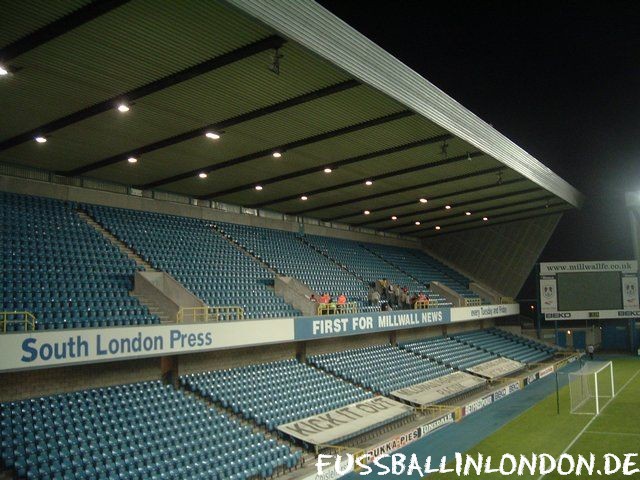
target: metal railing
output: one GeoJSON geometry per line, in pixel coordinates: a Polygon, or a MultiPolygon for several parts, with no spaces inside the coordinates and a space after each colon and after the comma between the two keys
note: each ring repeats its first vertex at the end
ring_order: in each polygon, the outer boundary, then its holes
{"type": "Polygon", "coordinates": [[[348,314],[355,313],[358,311],[357,302],[348,302],[344,304],[331,303],[325,304],[318,304],[317,315],[331,315],[347,313],[348,314]]]}
{"type": "Polygon", "coordinates": [[[8,325],[18,325],[22,326],[24,331],[31,331],[35,330],[36,317],[31,312],[25,311],[6,311],[4,312],[0,312],[0,332],[5,333],[7,332],[8,325]]]}
{"type": "Polygon", "coordinates": [[[203,307],[190,307],[182,308],[178,311],[176,319],[177,323],[198,323],[221,322],[243,320],[245,316],[244,308],[237,306],[205,306],[203,307]]]}
{"type": "Polygon", "coordinates": [[[482,299],[479,297],[464,297],[464,305],[467,306],[481,306],[482,304],[482,299]]]}
{"type": "Polygon", "coordinates": [[[450,413],[454,413],[454,418],[457,423],[462,417],[462,407],[457,405],[441,404],[427,404],[416,407],[416,410],[424,414],[441,415],[445,415],[450,413]]]}

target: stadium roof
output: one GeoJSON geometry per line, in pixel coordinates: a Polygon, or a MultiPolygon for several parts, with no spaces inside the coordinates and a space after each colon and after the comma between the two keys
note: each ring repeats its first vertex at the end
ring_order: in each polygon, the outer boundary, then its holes
{"type": "Polygon", "coordinates": [[[502,222],[561,212],[581,205],[582,194],[527,153],[392,56],[311,0],[228,0],[224,2],[159,2],[140,0],[69,0],[57,2],[26,1],[4,2],[0,33],[0,64],[9,74],[0,77],[0,162],[131,185],[141,189],[158,189],[195,197],[418,236],[432,236],[436,225],[444,232],[476,227],[488,216],[490,222],[502,222]],[[221,135],[218,140],[207,137],[206,132],[221,135]],[[125,105],[130,111],[119,112],[118,105],[125,105]]]}

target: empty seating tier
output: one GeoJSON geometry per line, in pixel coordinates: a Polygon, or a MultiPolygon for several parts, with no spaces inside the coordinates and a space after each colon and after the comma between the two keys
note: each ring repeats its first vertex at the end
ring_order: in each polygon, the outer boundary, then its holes
{"type": "Polygon", "coordinates": [[[206,303],[211,306],[239,306],[244,308],[246,318],[272,318],[289,317],[300,314],[268,288],[267,284],[273,281],[273,274],[257,262],[235,247],[214,230],[211,223],[200,219],[97,206],[86,206],[87,210],[96,220],[154,267],[168,273],[206,303]]]}
{"type": "Polygon", "coordinates": [[[466,277],[436,260],[422,251],[392,246],[373,244],[365,244],[364,247],[383,258],[418,281],[423,284],[429,284],[433,281],[436,281],[447,286],[464,297],[472,299],[479,299],[478,295],[468,289],[469,281],[466,277]]]}
{"type": "Polygon", "coordinates": [[[327,371],[359,385],[385,395],[389,395],[392,391],[420,383],[453,372],[452,368],[443,366],[409,352],[390,345],[378,345],[309,357],[309,362],[327,371]]]}
{"type": "MultiPolygon", "coordinates": [[[[0,193],[0,210],[2,214],[2,281],[0,287],[0,310],[5,311],[28,311],[35,315],[37,329],[80,327],[100,327],[159,323],[159,319],[153,315],[130,294],[137,265],[77,215],[74,204],[46,198],[0,193]]],[[[23,325],[10,323],[7,330],[22,329],[23,325]]]]}
{"type": "Polygon", "coordinates": [[[422,340],[404,343],[399,346],[409,351],[452,367],[462,370],[473,366],[496,358],[496,354],[484,351],[470,345],[458,342],[450,338],[441,336],[422,340]]]}
{"type": "Polygon", "coordinates": [[[362,389],[296,360],[286,360],[182,376],[180,381],[186,388],[243,416],[254,421],[270,430],[274,430],[279,425],[344,406],[373,396],[362,389]]]}
{"type": "Polygon", "coordinates": [[[456,340],[511,359],[524,363],[535,363],[543,361],[553,356],[555,352],[553,348],[537,342],[527,343],[526,339],[512,335],[511,338],[507,338],[501,330],[495,329],[490,329],[458,334],[451,337],[456,340]]]}
{"type": "Polygon", "coordinates": [[[411,293],[428,292],[430,300],[441,306],[453,306],[446,299],[428,289],[427,284],[418,282],[397,268],[371,252],[358,243],[353,241],[312,235],[304,236],[305,241],[332,259],[337,263],[344,266],[367,283],[375,282],[376,280],[387,279],[393,284],[408,288],[411,293]]]}
{"type": "Polygon", "coordinates": [[[0,410],[2,445],[2,460],[7,468],[14,469],[19,478],[36,479],[227,479],[240,480],[256,476],[269,477],[279,468],[291,468],[300,461],[301,455],[273,439],[268,439],[193,398],[159,382],[146,382],[77,392],[2,404],[0,410]]]}
{"type": "Polygon", "coordinates": [[[335,299],[339,294],[344,293],[350,301],[356,302],[361,310],[366,310],[367,287],[363,281],[341,268],[333,261],[317,252],[302,241],[300,235],[292,232],[263,228],[259,228],[227,223],[217,223],[218,228],[237,242],[253,255],[263,261],[280,274],[293,277],[301,281],[317,294],[328,293],[335,299]]]}

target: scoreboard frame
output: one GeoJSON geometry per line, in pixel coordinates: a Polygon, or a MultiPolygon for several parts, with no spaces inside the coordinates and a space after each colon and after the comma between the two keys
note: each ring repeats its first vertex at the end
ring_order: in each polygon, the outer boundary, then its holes
{"type": "Polygon", "coordinates": [[[620,261],[589,261],[567,262],[541,262],[539,273],[539,298],[540,312],[546,320],[554,321],[559,320],[587,320],[633,318],[640,318],[640,301],[638,289],[638,262],[634,260],[622,260],[620,261]],[[602,272],[620,272],[622,299],[622,309],[616,310],[579,310],[563,311],[558,309],[558,288],[557,275],[565,273],[590,273],[602,272]]]}

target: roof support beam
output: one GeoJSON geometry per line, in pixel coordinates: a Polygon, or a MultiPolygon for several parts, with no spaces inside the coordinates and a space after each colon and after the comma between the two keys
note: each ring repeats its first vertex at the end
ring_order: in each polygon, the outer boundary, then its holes
{"type": "MultiPolygon", "coordinates": [[[[474,152],[466,155],[411,167],[378,175],[370,176],[356,180],[314,190],[301,192],[276,199],[250,205],[251,208],[262,208],[266,206],[297,199],[302,195],[316,195],[354,186],[362,183],[367,180],[376,181],[401,175],[418,172],[468,159],[483,155],[481,152],[474,152]]],[[[384,193],[371,195],[332,204],[309,208],[299,211],[289,212],[289,214],[294,215],[302,214],[335,206],[348,205],[355,201],[359,201],[363,199],[376,198],[383,196],[390,195],[415,188],[419,188],[419,186],[405,187],[384,193]]],[[[426,140],[422,140],[389,149],[394,151],[386,151],[372,152],[368,158],[380,156],[415,147],[417,142],[421,144],[426,140]]],[[[443,137],[435,137],[439,140],[443,137]]]]}
{"type": "MultiPolygon", "coordinates": [[[[350,205],[358,202],[386,197],[422,188],[426,188],[463,179],[470,178],[500,171],[504,167],[496,167],[482,170],[471,173],[449,177],[434,181],[419,184],[415,184],[387,191],[349,199],[341,201],[309,208],[301,210],[288,213],[294,215],[299,215],[321,210],[350,205]]],[[[366,177],[375,181],[380,179],[380,177],[387,178],[431,169],[468,159],[467,155],[452,158],[419,166],[392,172],[378,176],[370,177],[366,177]]],[[[479,152],[470,156],[479,156],[484,155],[479,152]]],[[[352,215],[344,215],[338,218],[344,218],[352,215]]],[[[367,179],[362,179],[357,182],[361,183],[367,179]]],[[[337,218],[332,218],[325,221],[336,220],[337,218]]]]}
{"type": "Polygon", "coordinates": [[[203,135],[208,131],[221,131],[227,128],[274,113],[358,86],[358,82],[354,80],[348,80],[271,105],[226,119],[216,123],[208,125],[148,144],[133,150],[123,152],[90,164],[62,173],[69,176],[81,175],[89,171],[108,166],[124,160],[130,156],[138,156],[171,146],[203,135]]]}
{"type": "MultiPolygon", "coordinates": [[[[42,125],[36,128],[0,142],[0,152],[31,140],[38,135],[46,135],[115,108],[118,102],[132,102],[137,99],[144,97],[228,65],[247,58],[264,51],[277,48],[284,44],[285,40],[277,36],[272,36],[245,46],[192,66],[180,71],[158,79],[129,91],[123,93],[42,125]]],[[[72,175],[83,173],[92,169],[91,165],[70,171],[72,175]],[[79,171],[86,168],[87,170],[79,171]]]]}
{"type": "MultiPolygon", "coordinates": [[[[553,202],[550,201],[558,198],[553,195],[550,194],[535,198],[490,208],[474,214],[474,218],[468,220],[441,225],[443,229],[452,226],[462,225],[477,222],[479,217],[484,216],[490,217],[490,219],[499,218],[521,212],[527,212],[547,207],[567,205],[561,201],[553,202]],[[518,206],[530,204],[534,202],[544,201],[543,200],[549,201],[544,205],[502,214],[493,214],[496,212],[518,206]]],[[[450,215],[443,215],[438,217],[424,219],[423,222],[431,224],[441,220],[455,218],[450,215]]],[[[387,231],[396,230],[402,228],[406,228],[415,226],[414,221],[400,225],[396,225],[382,230],[387,231]]],[[[467,218],[463,213],[461,218],[467,218]]],[[[422,227],[426,226],[422,222],[422,227]]],[[[411,233],[410,230],[405,233],[411,233]]]]}
{"type": "MultiPolygon", "coordinates": [[[[456,202],[452,208],[458,209],[475,205],[485,202],[504,199],[516,196],[543,191],[538,187],[533,187],[522,190],[487,196],[463,202],[456,202]]],[[[425,209],[419,209],[396,216],[398,220],[418,215],[422,215],[442,211],[442,206],[425,209]]],[[[365,226],[389,221],[388,217],[361,222],[350,223],[355,226],[365,226]]],[[[462,192],[457,192],[432,198],[429,200],[435,200],[468,193],[467,190],[462,192]]],[[[500,185],[493,184],[483,187],[479,189],[494,188],[499,187],[508,183],[506,182],[500,185]]],[[[525,181],[524,177],[508,182],[512,184],[525,181]]],[[[371,215],[379,212],[382,210],[372,210],[371,215]]],[[[412,201],[408,205],[415,205],[417,201],[412,201]]],[[[471,191],[480,191],[477,187],[471,191]]],[[[386,206],[383,210],[388,210],[386,206]]],[[[391,208],[398,208],[396,207],[388,207],[391,208]]]]}
{"type": "MultiPolygon", "coordinates": [[[[437,136],[412,142],[398,146],[376,151],[330,163],[330,166],[334,169],[355,163],[390,154],[451,139],[452,135],[447,134],[437,136]]],[[[312,167],[285,174],[258,181],[263,186],[319,172],[321,167],[312,167]]],[[[223,196],[254,188],[256,182],[254,182],[201,196],[200,199],[209,199],[223,196]]],[[[325,187],[324,191],[330,191],[351,186],[360,182],[360,179],[356,183],[352,182],[331,187],[325,187]]],[[[278,203],[278,200],[264,202],[264,204],[278,203]]],[[[262,203],[254,208],[263,207],[262,203]]],[[[317,194],[317,191],[314,192],[306,194],[317,194]]],[[[298,194],[293,197],[298,198],[298,194]]],[[[392,176],[387,174],[386,176],[392,176]]]]}
{"type": "Polygon", "coordinates": [[[544,208],[545,212],[499,221],[483,222],[474,226],[458,228],[458,229],[433,232],[425,235],[419,235],[418,238],[428,238],[439,237],[460,232],[510,223],[542,217],[560,214],[562,214],[572,209],[571,205],[567,205],[560,207],[541,207],[533,209],[528,209],[518,212],[514,212],[507,214],[501,214],[492,218],[503,218],[524,213],[533,212],[544,208]],[[546,211],[549,209],[553,209],[553,211],[546,211]]]}
{"type": "Polygon", "coordinates": [[[215,171],[244,163],[270,155],[275,151],[285,151],[290,150],[358,131],[386,123],[413,115],[413,112],[406,110],[395,113],[338,129],[298,140],[241,156],[221,162],[189,171],[142,185],[136,187],[142,189],[149,189],[156,188],[163,185],[194,177],[201,172],[209,173],[215,171]]]}
{"type": "Polygon", "coordinates": [[[38,47],[57,37],[65,34],[76,28],[93,20],[129,2],[131,0],[94,0],[94,1],[36,30],[6,46],[0,50],[0,61],[6,65],[10,61],[25,53],[38,47]]]}

